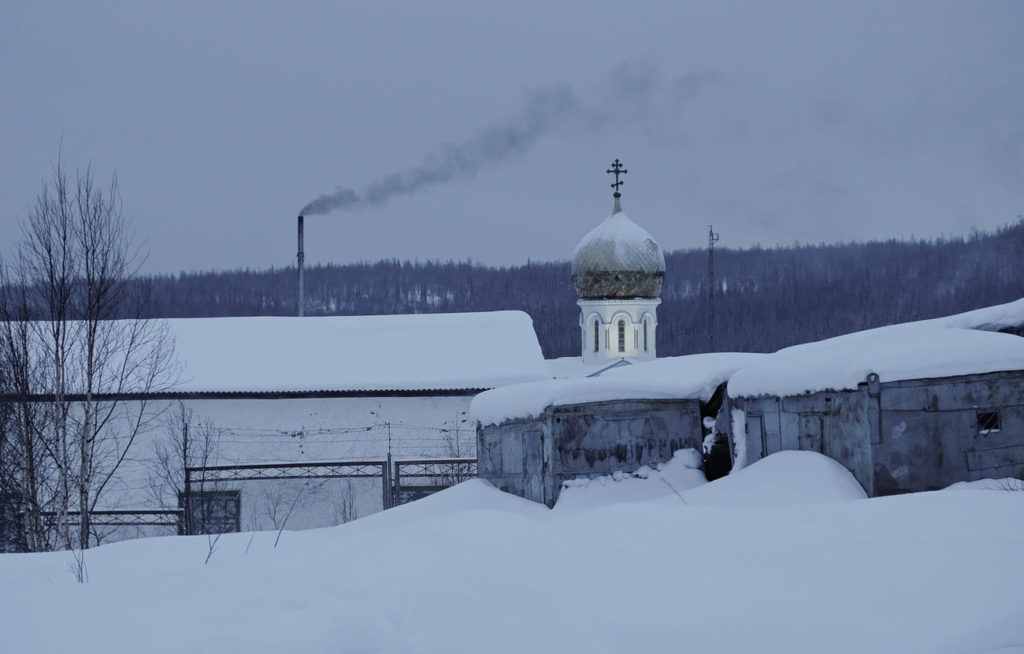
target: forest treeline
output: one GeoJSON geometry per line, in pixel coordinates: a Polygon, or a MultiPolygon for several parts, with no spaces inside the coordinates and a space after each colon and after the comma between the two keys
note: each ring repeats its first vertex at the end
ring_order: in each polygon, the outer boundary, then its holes
{"type": "MultiPolygon", "coordinates": [[[[991,233],[974,231],[967,237],[739,249],[715,248],[714,349],[721,351],[772,351],[786,346],[886,324],[935,317],[1014,300],[1024,296],[1024,219],[991,233]]],[[[533,262],[513,267],[490,267],[468,262],[414,262],[391,260],[372,263],[315,266],[305,269],[306,315],[352,315],[480,311],[520,309],[531,315],[546,357],[579,354],[578,312],[568,262],[533,262]]],[[[147,277],[141,281],[151,287],[156,314],[161,317],[296,315],[297,277],[295,268],[278,269],[199,272],[147,277]]],[[[666,253],[666,279],[659,308],[658,353],[663,356],[705,352],[710,349],[708,250],[686,250],[666,253]]]]}

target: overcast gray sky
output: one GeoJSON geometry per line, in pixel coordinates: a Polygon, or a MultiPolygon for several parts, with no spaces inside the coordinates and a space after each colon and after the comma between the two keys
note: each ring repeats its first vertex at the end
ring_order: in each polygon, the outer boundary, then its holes
{"type": "Polygon", "coordinates": [[[0,250],[5,254],[55,158],[62,135],[65,162],[91,166],[102,179],[118,174],[126,210],[150,252],[147,271],[286,266],[295,260],[295,215],[325,193],[344,209],[307,218],[307,262],[347,262],[385,258],[473,259],[493,265],[568,258],[580,237],[608,213],[611,203],[607,166],[616,156],[627,164],[624,209],[667,249],[704,246],[709,222],[728,246],[961,234],[1013,222],[1024,207],[1024,2],[521,2],[0,2],[0,250]]]}

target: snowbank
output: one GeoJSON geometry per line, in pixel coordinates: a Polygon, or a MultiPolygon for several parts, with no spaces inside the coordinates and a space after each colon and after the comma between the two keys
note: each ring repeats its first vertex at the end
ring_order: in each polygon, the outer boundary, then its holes
{"type": "Polygon", "coordinates": [[[738,353],[714,353],[659,359],[611,369],[596,377],[551,380],[507,386],[480,394],[472,401],[471,412],[474,419],[485,425],[498,424],[511,419],[520,419],[540,416],[547,407],[592,402],[633,399],[696,399],[704,401],[710,398],[717,386],[728,379],[737,369],[762,359],[767,355],[738,353]]]}
{"type": "Polygon", "coordinates": [[[835,460],[815,452],[797,451],[784,451],[773,454],[727,476],[688,491],[683,495],[687,503],[697,505],[765,506],[813,504],[866,499],[866,493],[850,472],[835,460]]]}
{"type": "MultiPolygon", "coordinates": [[[[552,510],[513,498],[480,482],[464,484],[429,499],[336,528],[284,533],[275,547],[276,533],[230,534],[217,541],[206,565],[211,539],[200,536],[126,542],[86,552],[90,583],[78,586],[67,571],[70,554],[0,555],[0,628],[5,652],[101,651],[107,653],[342,652],[500,653],[543,652],[736,652],[937,654],[996,650],[1024,643],[1024,564],[1024,494],[992,491],[927,493],[850,502],[787,506],[752,506],[754,494],[772,494],[771,485],[785,482],[797,501],[817,492],[809,481],[799,491],[784,472],[813,476],[821,461],[805,458],[791,468],[775,454],[734,477],[749,482],[743,494],[716,481],[662,501],[618,502],[581,511],[552,510]],[[709,501],[714,494],[723,505],[727,495],[744,496],[726,508],[709,501]]],[[[824,471],[821,481],[834,487],[837,477],[824,471]]]]}
{"type": "Polygon", "coordinates": [[[965,482],[958,482],[951,485],[943,490],[951,490],[955,491],[968,490],[981,490],[1014,491],[1019,492],[1024,491],[1024,480],[1013,478],[1009,478],[993,479],[989,478],[980,480],[965,482]]]}
{"type": "Polygon", "coordinates": [[[395,315],[340,317],[268,317],[181,319],[167,321],[176,340],[176,352],[186,366],[180,391],[220,392],[483,389],[548,377],[543,357],[529,316],[520,310],[483,313],[395,315]]]}

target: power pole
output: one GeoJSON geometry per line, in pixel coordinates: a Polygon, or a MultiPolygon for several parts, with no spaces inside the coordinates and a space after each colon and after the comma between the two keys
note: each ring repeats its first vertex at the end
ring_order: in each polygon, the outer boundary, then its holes
{"type": "Polygon", "coordinates": [[[714,338],[715,332],[715,307],[714,303],[715,293],[714,260],[714,245],[719,239],[719,234],[713,231],[713,225],[708,225],[708,281],[709,305],[708,352],[715,352],[714,338]]]}

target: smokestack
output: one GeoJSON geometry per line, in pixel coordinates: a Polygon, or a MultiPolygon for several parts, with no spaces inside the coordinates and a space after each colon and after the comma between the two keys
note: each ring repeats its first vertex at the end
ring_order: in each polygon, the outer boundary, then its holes
{"type": "Polygon", "coordinates": [[[300,214],[297,219],[298,235],[298,252],[297,256],[298,278],[298,317],[304,317],[304,217],[300,214]]]}

